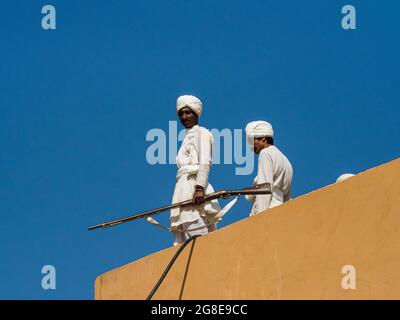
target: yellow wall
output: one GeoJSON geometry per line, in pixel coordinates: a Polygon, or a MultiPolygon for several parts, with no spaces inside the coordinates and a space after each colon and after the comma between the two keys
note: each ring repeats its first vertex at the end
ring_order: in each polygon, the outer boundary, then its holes
{"type": "MultiPolygon", "coordinates": [[[[389,163],[359,174],[349,180],[323,188],[253,217],[245,219],[205,236],[196,239],[194,245],[189,244],[182,253],[159,289],[152,299],[367,299],[400,299],[400,158],[389,163]],[[356,290],[346,290],[342,288],[342,268],[346,265],[353,265],[356,269],[356,290]]],[[[95,299],[145,299],[178,248],[171,247],[101,275],[95,281],[95,299]]]]}

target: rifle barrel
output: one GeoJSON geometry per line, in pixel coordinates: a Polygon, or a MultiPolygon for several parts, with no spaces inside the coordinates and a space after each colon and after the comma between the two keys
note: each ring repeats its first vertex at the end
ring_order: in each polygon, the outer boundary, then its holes
{"type": "MultiPolygon", "coordinates": [[[[88,230],[93,230],[101,228],[105,228],[142,218],[168,210],[179,207],[185,207],[183,206],[193,205],[192,199],[172,204],[159,208],[147,211],[142,213],[131,215],[126,217],[95,225],[88,228],[88,230]]],[[[205,195],[204,200],[209,201],[222,198],[223,197],[230,197],[235,195],[239,195],[239,196],[244,194],[248,195],[267,194],[271,194],[271,188],[269,183],[263,183],[246,188],[238,190],[226,190],[215,192],[205,195]]]]}

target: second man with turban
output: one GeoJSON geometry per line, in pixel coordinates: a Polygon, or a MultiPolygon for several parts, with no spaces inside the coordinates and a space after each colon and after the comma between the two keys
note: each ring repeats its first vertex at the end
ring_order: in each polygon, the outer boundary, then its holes
{"type": "Polygon", "coordinates": [[[291,196],[291,190],[293,170],[289,161],[286,157],[274,144],[274,132],[271,124],[265,121],[253,121],[248,124],[245,129],[248,142],[255,153],[259,155],[258,164],[258,172],[255,180],[256,184],[266,183],[270,183],[272,190],[272,194],[264,195],[258,195],[252,198],[245,197],[254,202],[250,216],[281,204],[289,200],[291,196]]]}

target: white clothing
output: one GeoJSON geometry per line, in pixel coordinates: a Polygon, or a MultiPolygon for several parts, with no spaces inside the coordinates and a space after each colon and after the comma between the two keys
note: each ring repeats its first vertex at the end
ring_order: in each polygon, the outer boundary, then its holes
{"type": "Polygon", "coordinates": [[[354,174],[343,174],[339,176],[336,182],[339,183],[337,182],[341,182],[350,178],[354,176],[354,174]]]}
{"type": "Polygon", "coordinates": [[[293,171],[291,164],[284,154],[275,146],[272,145],[260,151],[258,162],[258,173],[256,179],[256,184],[266,183],[270,183],[272,190],[272,194],[264,195],[256,195],[250,216],[260,212],[279,205],[289,200],[291,196],[291,190],[293,171]]]}
{"type": "MultiPolygon", "coordinates": [[[[187,130],[185,137],[179,150],[176,160],[178,171],[176,179],[176,184],[173,196],[172,203],[188,200],[192,199],[195,191],[195,185],[199,185],[203,187],[206,194],[214,192],[212,185],[208,183],[208,177],[211,166],[213,138],[210,132],[204,128],[197,125],[187,130]]],[[[218,200],[213,200],[200,205],[194,205],[181,208],[175,208],[171,210],[170,220],[171,224],[171,231],[176,231],[180,227],[186,230],[185,226],[191,223],[200,222],[200,220],[211,220],[220,210],[218,200]]]]}
{"type": "Polygon", "coordinates": [[[177,232],[174,232],[174,242],[173,244],[174,246],[184,242],[185,241],[191,237],[195,235],[204,235],[216,229],[215,224],[210,224],[206,217],[202,216],[197,220],[193,222],[191,222],[183,223],[183,224],[179,226],[177,232]]]}

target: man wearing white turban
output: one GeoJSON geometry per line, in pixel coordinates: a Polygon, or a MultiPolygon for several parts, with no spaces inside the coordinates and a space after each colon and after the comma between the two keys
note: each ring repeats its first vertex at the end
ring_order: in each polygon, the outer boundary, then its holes
{"type": "Polygon", "coordinates": [[[204,196],[209,193],[214,192],[213,187],[208,182],[208,178],[212,162],[212,150],[213,138],[211,133],[205,128],[198,125],[198,120],[202,112],[203,105],[199,98],[189,95],[184,95],[177,98],[176,108],[178,116],[182,124],[186,129],[185,136],[176,158],[178,169],[172,203],[183,201],[192,198],[195,205],[189,207],[172,209],[170,219],[171,224],[170,228],[174,233],[174,245],[180,244],[193,235],[203,235],[211,231],[215,230],[215,223],[210,223],[220,210],[219,202],[215,200],[208,202],[204,202],[204,196]]]}
{"type": "Polygon", "coordinates": [[[272,125],[265,121],[252,121],[245,128],[247,140],[255,153],[259,155],[258,164],[258,173],[254,183],[270,183],[272,187],[272,193],[268,195],[258,195],[254,197],[247,197],[249,200],[254,201],[250,216],[279,205],[289,200],[291,196],[291,190],[293,171],[291,164],[284,154],[274,145],[274,133],[272,125]]]}

